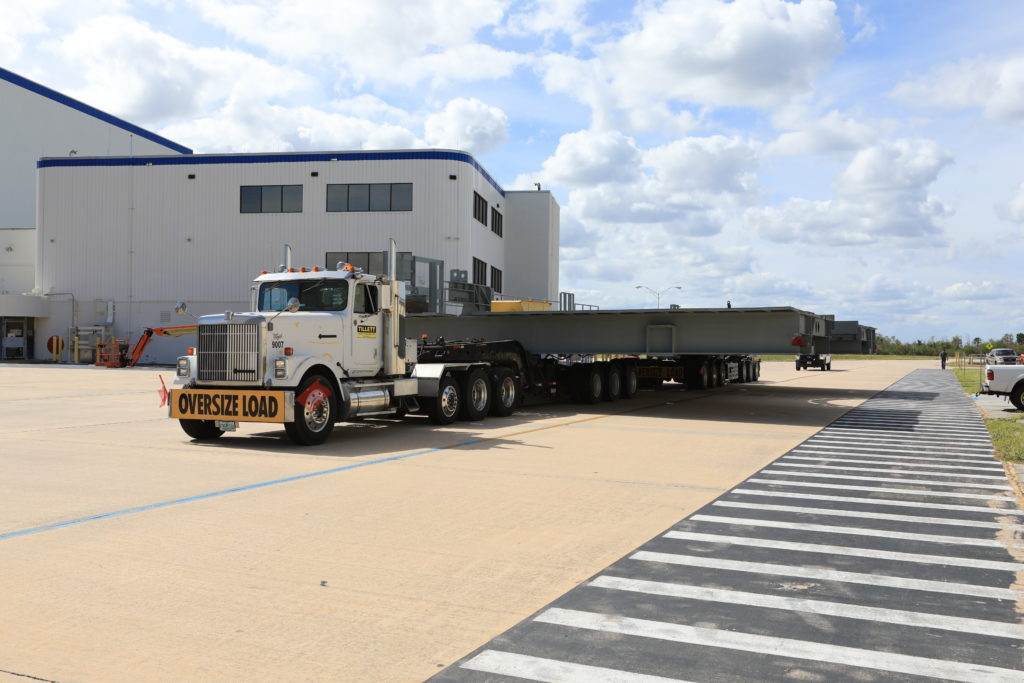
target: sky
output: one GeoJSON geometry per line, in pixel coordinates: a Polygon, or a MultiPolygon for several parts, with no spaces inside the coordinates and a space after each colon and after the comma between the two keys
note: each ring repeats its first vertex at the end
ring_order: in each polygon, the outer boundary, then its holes
{"type": "Polygon", "coordinates": [[[865,323],[900,339],[997,337],[1024,331],[1021,285],[1024,227],[1024,7],[1020,0],[622,0],[281,0],[89,0],[0,0],[0,66],[205,153],[448,147],[470,152],[506,190],[549,188],[561,206],[560,290],[576,292],[576,301],[606,308],[638,308],[674,304],[689,307],[791,306],[865,323]]]}

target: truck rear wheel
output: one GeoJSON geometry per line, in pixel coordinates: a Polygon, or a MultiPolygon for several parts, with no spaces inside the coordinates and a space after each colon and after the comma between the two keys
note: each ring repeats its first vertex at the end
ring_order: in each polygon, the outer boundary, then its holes
{"type": "Polygon", "coordinates": [[[1019,410],[1024,410],[1024,383],[1019,383],[1010,394],[1010,402],[1019,410]]]}
{"type": "Polygon", "coordinates": [[[186,434],[196,440],[212,440],[220,437],[224,432],[216,426],[216,422],[209,420],[202,420],[180,419],[179,422],[186,434]]]}
{"type": "Polygon", "coordinates": [[[452,424],[458,416],[462,400],[461,391],[458,384],[450,373],[445,373],[439,382],[437,396],[425,398],[427,412],[432,422],[439,425],[452,424]]]}
{"type": "Polygon", "coordinates": [[[514,373],[509,368],[498,368],[493,371],[491,376],[492,384],[492,398],[490,412],[492,416],[503,417],[513,414],[521,399],[521,390],[519,382],[514,373]]]}
{"type": "Polygon", "coordinates": [[[627,361],[622,364],[622,387],[621,396],[625,399],[631,399],[635,397],[639,389],[639,380],[637,364],[627,361]]]}
{"type": "Polygon", "coordinates": [[[611,362],[604,365],[606,369],[605,376],[605,386],[604,399],[610,401],[618,400],[621,396],[622,388],[622,369],[620,364],[616,362],[611,362]]]}
{"type": "Polygon", "coordinates": [[[597,364],[589,363],[579,367],[579,370],[575,378],[577,385],[578,400],[583,403],[588,404],[596,404],[602,399],[604,391],[604,378],[600,368],[597,364]]]}
{"type": "Polygon", "coordinates": [[[462,417],[470,421],[478,421],[484,418],[490,410],[492,397],[487,373],[481,368],[471,370],[464,375],[462,417]]]}
{"type": "Polygon", "coordinates": [[[317,373],[304,378],[297,391],[294,422],[285,423],[286,434],[295,444],[305,446],[320,444],[327,440],[333,430],[338,410],[337,398],[329,380],[317,373]]]}

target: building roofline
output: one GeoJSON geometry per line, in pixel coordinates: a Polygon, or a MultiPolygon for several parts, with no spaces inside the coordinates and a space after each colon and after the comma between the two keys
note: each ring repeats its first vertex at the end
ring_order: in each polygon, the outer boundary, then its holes
{"type": "Polygon", "coordinates": [[[204,154],[116,157],[44,157],[37,162],[37,168],[70,167],[101,167],[230,164],[246,164],[308,162],[412,160],[446,160],[467,163],[478,172],[504,197],[505,191],[476,160],[471,154],[462,151],[441,149],[415,150],[343,151],[309,152],[204,154]]]}
{"type": "Polygon", "coordinates": [[[191,155],[193,150],[145,129],[86,104],[0,67],[0,79],[44,97],[143,138],[186,155],[191,155]]]}

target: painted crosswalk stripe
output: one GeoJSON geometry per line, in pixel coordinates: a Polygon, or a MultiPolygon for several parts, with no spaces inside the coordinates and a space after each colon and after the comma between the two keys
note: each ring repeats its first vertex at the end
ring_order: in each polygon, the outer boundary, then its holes
{"type": "Polygon", "coordinates": [[[804,531],[811,532],[887,538],[956,545],[1003,548],[1005,547],[999,540],[917,533],[854,527],[812,524],[727,516],[698,514],[691,517],[693,521],[721,524],[728,524],[804,531]]]}
{"type": "MultiPolygon", "coordinates": [[[[886,507],[912,507],[919,510],[923,504],[919,501],[906,501],[877,498],[866,498],[819,494],[813,494],[802,492],[787,492],[774,490],[744,489],[737,488],[730,491],[731,494],[749,495],[772,498],[785,498],[845,502],[886,507]]],[[[928,502],[928,508],[973,513],[983,513],[1001,515],[1013,515],[1024,516],[1024,510],[1013,508],[998,508],[953,504],[940,504],[928,502]]]]}
{"type": "Polygon", "coordinates": [[[925,448],[932,452],[961,452],[977,454],[990,454],[994,451],[991,445],[980,443],[964,444],[942,440],[933,442],[929,441],[897,439],[890,437],[883,439],[874,439],[862,437],[849,437],[820,434],[810,438],[807,443],[837,446],[866,445],[898,450],[909,448],[921,449],[925,448]]]}
{"type": "Polygon", "coordinates": [[[880,457],[917,460],[925,460],[932,462],[966,463],[972,465],[981,465],[998,462],[993,454],[978,455],[958,453],[932,453],[925,451],[902,451],[898,453],[886,452],[882,449],[872,449],[868,448],[854,450],[849,448],[824,446],[810,443],[793,448],[791,455],[824,455],[849,457],[872,458],[880,457]]]}
{"type": "Polygon", "coordinates": [[[805,566],[797,566],[723,559],[711,557],[644,551],[638,551],[628,558],[632,560],[733,571],[859,584],[909,590],[916,590],[1004,600],[1016,600],[1024,598],[1024,593],[1005,588],[950,582],[908,578],[884,575],[842,571],[805,566]]]}
{"type": "Polygon", "coordinates": [[[461,665],[461,668],[487,673],[549,683],[687,683],[681,679],[633,673],[620,670],[567,662],[488,649],[484,651],[461,665]]]}
{"type": "MultiPolygon", "coordinates": [[[[843,437],[885,440],[906,440],[910,438],[906,432],[895,430],[868,430],[833,426],[829,426],[819,433],[820,437],[838,438],[843,437]],[[891,435],[885,433],[892,431],[891,435]]],[[[940,436],[914,435],[912,440],[924,442],[942,441],[957,444],[961,443],[970,444],[983,444],[990,443],[989,435],[979,436],[968,436],[946,435],[940,436]]]]}
{"type": "MultiPolygon", "coordinates": [[[[858,519],[873,519],[920,524],[960,526],[980,528],[1001,529],[1008,526],[997,522],[979,521],[954,518],[917,516],[886,513],[876,513],[857,510],[847,510],[832,508],[792,506],[788,505],[764,504],[719,500],[712,503],[713,506],[766,511],[788,512],[821,516],[829,516],[848,517],[858,519]]],[[[1023,525],[1013,525],[1008,528],[1024,529],[1023,525]]],[[[804,499],[809,496],[799,496],[804,499]]],[[[920,509],[920,503],[915,505],[920,509]]]]}
{"type": "MultiPolygon", "coordinates": [[[[889,465],[895,467],[924,467],[947,470],[966,470],[970,472],[990,472],[1003,474],[1003,468],[997,465],[990,466],[978,465],[946,465],[936,464],[935,459],[917,458],[925,462],[908,462],[909,459],[899,460],[871,460],[871,456],[859,455],[859,459],[852,457],[836,457],[830,454],[828,457],[814,456],[788,455],[780,459],[788,461],[837,462],[864,465],[889,465]]],[[[882,457],[891,458],[891,455],[873,457],[882,457]]]]}
{"type": "MultiPolygon", "coordinates": [[[[914,453],[932,456],[954,456],[958,458],[966,458],[991,461],[994,457],[994,453],[970,453],[948,449],[942,450],[924,450],[919,448],[882,446],[865,446],[835,445],[813,442],[805,442],[807,446],[828,451],[849,451],[854,452],[865,451],[874,453],[881,450],[888,452],[903,453],[914,453]]],[[[801,450],[805,447],[803,444],[796,449],[801,450]]]]}
{"type": "Polygon", "coordinates": [[[895,468],[853,467],[834,465],[774,462],[773,467],[794,467],[820,469],[864,472],[901,473],[911,474],[917,476],[940,476],[944,477],[955,476],[974,479],[997,480],[1005,481],[1005,475],[985,475],[969,473],[951,472],[927,472],[893,469],[895,468]]]}
{"type": "Polygon", "coordinates": [[[557,608],[544,610],[535,620],[541,623],[704,646],[737,650],[778,657],[785,657],[893,672],[967,682],[983,680],[999,683],[1019,683],[1022,672],[983,665],[942,660],[769,636],[765,636],[612,615],[557,608]]]}
{"type": "Polygon", "coordinates": [[[1024,626],[1018,624],[895,609],[874,607],[812,599],[730,590],[701,586],[609,576],[600,576],[586,584],[591,587],[729,604],[790,611],[834,617],[855,619],[915,627],[1024,640],[1024,626]]]}
{"type": "Polygon", "coordinates": [[[754,478],[749,478],[746,483],[755,483],[793,487],[819,488],[878,492],[892,494],[909,494],[928,497],[962,498],[1011,502],[1015,500],[1012,496],[1002,496],[994,494],[975,494],[932,491],[884,487],[860,486],[844,484],[833,484],[809,482],[798,482],[781,480],[754,478]]]}
{"type": "Polygon", "coordinates": [[[978,439],[984,439],[987,433],[980,429],[950,429],[928,428],[916,428],[911,426],[901,429],[897,427],[903,426],[892,423],[886,423],[852,420],[837,420],[828,429],[842,429],[861,432],[888,432],[905,436],[912,435],[938,436],[942,435],[955,436],[960,438],[967,437],[978,439]]]}
{"type": "Polygon", "coordinates": [[[771,540],[752,537],[712,534],[673,530],[665,533],[664,538],[712,543],[722,543],[743,546],[824,554],[843,555],[924,564],[958,566],[1014,572],[1024,570],[1024,564],[1013,562],[980,559],[952,556],[909,553],[843,546],[771,540]]]}
{"type": "Polygon", "coordinates": [[[909,484],[915,484],[929,486],[948,486],[960,488],[983,489],[1006,491],[1012,490],[1008,485],[999,485],[968,482],[946,481],[918,480],[911,478],[880,477],[868,476],[841,475],[804,471],[793,472],[785,471],[780,471],[773,468],[763,469],[760,474],[769,474],[777,476],[800,476],[814,478],[841,479],[845,480],[868,481],[909,484]]]}

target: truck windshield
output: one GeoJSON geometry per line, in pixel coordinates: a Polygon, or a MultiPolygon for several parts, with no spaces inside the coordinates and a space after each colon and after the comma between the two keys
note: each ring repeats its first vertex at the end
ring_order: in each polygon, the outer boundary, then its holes
{"type": "Polygon", "coordinates": [[[259,285],[259,311],[281,311],[285,309],[289,300],[294,297],[300,301],[300,311],[341,311],[346,309],[348,292],[348,281],[340,279],[336,280],[315,280],[266,282],[259,285]]]}

